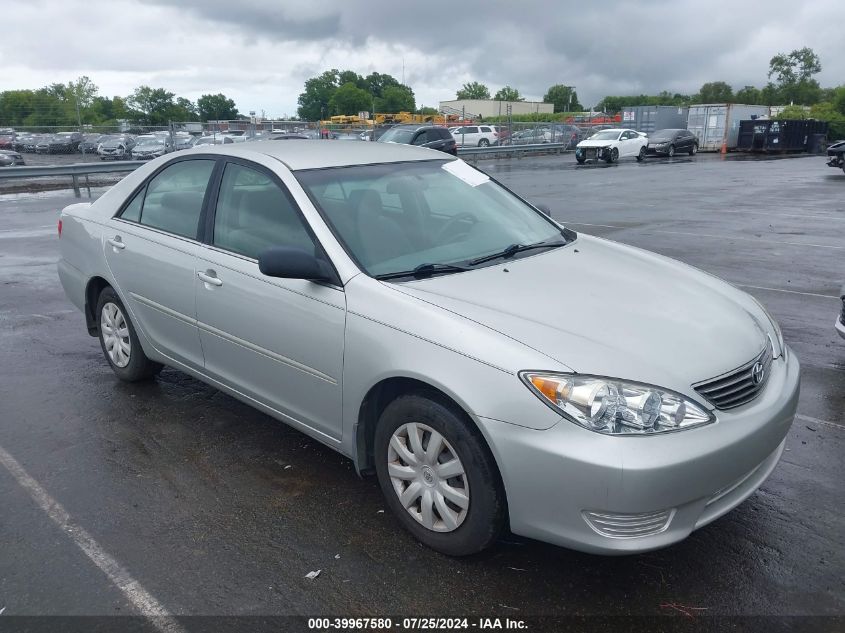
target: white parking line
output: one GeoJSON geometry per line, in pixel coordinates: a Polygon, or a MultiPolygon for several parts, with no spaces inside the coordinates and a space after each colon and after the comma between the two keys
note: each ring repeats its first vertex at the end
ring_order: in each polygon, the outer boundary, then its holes
{"type": "Polygon", "coordinates": [[[830,295],[782,289],[743,284],[736,283],[735,285],[739,287],[786,293],[832,299],[839,299],[838,295],[830,295]]]}
{"type": "Polygon", "coordinates": [[[585,223],[562,220],[561,222],[565,225],[585,226],[609,228],[620,229],[640,229],[648,232],[673,235],[680,235],[696,237],[703,237],[731,241],[729,240],[749,241],[762,244],[767,244],[786,245],[839,250],[845,250],[845,246],[825,245],[804,243],[776,240],[770,240],[759,238],[747,238],[735,236],[728,236],[700,233],[691,232],[669,231],[656,229],[652,229],[640,226],[636,227],[585,223]]]}
{"type": "Polygon", "coordinates": [[[835,428],[841,430],[845,430],[845,425],[808,416],[801,414],[796,414],[796,418],[809,423],[835,428]]]}
{"type": "Polygon", "coordinates": [[[151,624],[162,633],[187,633],[183,627],[176,622],[172,614],[134,578],[118,561],[102,548],[86,530],[74,522],[66,510],[41,487],[10,454],[0,447],[0,463],[29,494],[34,501],[47,515],[109,579],[135,607],[141,615],[151,619],[151,624]]]}

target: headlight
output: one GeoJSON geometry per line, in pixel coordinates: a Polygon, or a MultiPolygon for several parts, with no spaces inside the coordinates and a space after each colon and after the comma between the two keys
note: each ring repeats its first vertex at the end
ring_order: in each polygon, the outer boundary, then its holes
{"type": "Polygon", "coordinates": [[[590,430],[609,435],[645,435],[685,430],[715,422],[715,417],[694,402],[680,394],[653,386],[608,378],[583,375],[530,372],[520,372],[520,378],[540,398],[570,420],[590,430]]]}
{"type": "Polygon", "coordinates": [[[780,357],[786,350],[782,332],[780,327],[776,320],[771,315],[764,305],[752,296],[749,295],[761,309],[768,319],[774,333],[774,338],[770,337],[772,339],[773,351],[773,358],[776,359],[780,357]]]}

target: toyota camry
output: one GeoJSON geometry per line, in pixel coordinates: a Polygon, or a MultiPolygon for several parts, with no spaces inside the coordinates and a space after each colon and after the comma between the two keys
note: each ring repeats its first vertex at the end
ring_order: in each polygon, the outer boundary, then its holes
{"type": "Polygon", "coordinates": [[[152,380],[164,365],[192,375],[348,456],[361,474],[375,474],[395,519],[429,547],[453,555],[468,555],[491,545],[504,530],[583,551],[608,554],[645,551],[676,543],[735,507],[754,492],[776,467],[797,407],[800,365],[785,343],[777,323],[755,299],[711,275],[650,252],[574,232],[464,161],[430,149],[387,143],[335,144],[293,140],[200,147],[156,158],[136,170],[94,202],[71,205],[60,213],[58,272],[68,298],[83,312],[88,333],[98,338],[106,361],[121,381],[152,380]]]}

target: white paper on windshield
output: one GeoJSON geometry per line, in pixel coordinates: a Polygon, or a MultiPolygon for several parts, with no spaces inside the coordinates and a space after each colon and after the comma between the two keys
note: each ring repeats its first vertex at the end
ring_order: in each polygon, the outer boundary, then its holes
{"type": "Polygon", "coordinates": [[[472,187],[476,187],[490,181],[489,176],[471,167],[463,161],[459,159],[445,163],[441,168],[457,177],[472,187]]]}

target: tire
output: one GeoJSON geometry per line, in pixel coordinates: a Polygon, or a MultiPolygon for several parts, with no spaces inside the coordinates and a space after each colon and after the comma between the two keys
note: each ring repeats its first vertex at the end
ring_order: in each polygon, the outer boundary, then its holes
{"type": "Polygon", "coordinates": [[[480,147],[488,147],[490,144],[488,139],[482,138],[483,139],[479,140],[478,145],[480,147]]]}
{"type": "Polygon", "coordinates": [[[674,157],[675,153],[675,149],[674,145],[670,145],[667,152],[667,156],[671,158],[674,157]]]}
{"type": "Polygon", "coordinates": [[[646,149],[643,145],[640,149],[636,159],[638,162],[642,162],[646,157],[646,149]]]}
{"type": "Polygon", "coordinates": [[[387,406],[380,417],[375,434],[375,457],[377,477],[388,506],[405,529],[430,548],[450,556],[464,556],[479,552],[495,542],[506,524],[506,503],[500,477],[492,455],[480,434],[455,406],[433,394],[418,393],[401,396],[387,406]],[[438,454],[430,459],[426,453],[439,434],[438,454]],[[448,479],[441,479],[435,469],[450,466],[448,479]],[[412,435],[419,438],[418,451],[414,451],[412,435]],[[399,499],[402,493],[408,496],[408,507],[399,499]]]}
{"type": "Polygon", "coordinates": [[[110,287],[105,287],[99,295],[95,314],[98,326],[98,336],[105,358],[118,378],[127,382],[135,382],[151,378],[160,372],[163,366],[159,363],[149,360],[142,349],[134,327],[124,306],[114,290],[110,287]],[[123,331],[116,337],[109,337],[110,330],[123,331]]]}
{"type": "Polygon", "coordinates": [[[585,158],[577,158],[576,156],[576,160],[578,164],[583,164],[587,161],[586,160],[585,158]]]}
{"type": "Polygon", "coordinates": [[[689,155],[692,156],[696,155],[698,148],[697,144],[694,143],[691,147],[689,151],[689,155]]]}
{"type": "Polygon", "coordinates": [[[619,153],[618,148],[613,147],[615,148],[612,148],[610,154],[606,160],[608,164],[617,162],[619,158],[619,153]]]}

